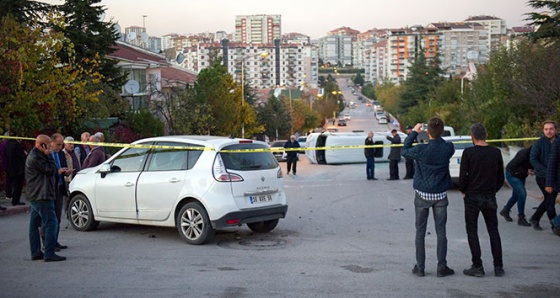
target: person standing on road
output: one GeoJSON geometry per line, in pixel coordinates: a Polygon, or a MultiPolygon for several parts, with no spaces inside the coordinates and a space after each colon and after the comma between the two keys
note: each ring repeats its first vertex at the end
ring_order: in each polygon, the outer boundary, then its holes
{"type": "MultiPolygon", "coordinates": [[[[89,145],[91,149],[90,154],[87,156],[82,165],[82,169],[84,169],[97,166],[104,162],[106,159],[105,151],[103,147],[92,144],[90,145],[89,145]]],[[[99,143],[100,141],[99,137],[95,135],[90,136],[90,137],[88,141],[94,143],[99,143]]]]}
{"type": "Polygon", "coordinates": [[[472,265],[469,269],[465,269],[463,273],[468,276],[483,277],[485,273],[481,257],[481,251],[478,234],[478,217],[480,212],[485,221],[490,240],[495,276],[504,276],[501,240],[498,228],[496,194],[504,183],[503,161],[501,153],[498,148],[490,146],[486,143],[487,133],[485,128],[480,122],[471,126],[471,136],[474,146],[464,150],[461,158],[459,182],[459,189],[463,195],[464,200],[465,218],[467,237],[472,257],[472,265]]]}
{"type": "MultiPolygon", "coordinates": [[[[399,174],[398,163],[401,158],[401,147],[395,146],[390,147],[390,152],[388,158],[390,161],[389,169],[390,167],[390,176],[389,181],[394,180],[399,180],[399,174]]],[[[401,139],[396,129],[392,129],[391,133],[392,137],[387,135],[386,137],[391,143],[393,145],[401,144],[401,139]]]]}
{"type": "Polygon", "coordinates": [[[287,149],[292,149],[294,150],[288,150],[286,151],[287,159],[287,174],[289,174],[291,169],[294,176],[295,174],[296,176],[297,168],[298,154],[299,150],[296,150],[292,148],[300,148],[300,144],[297,142],[296,137],[295,135],[291,135],[289,140],[284,144],[284,148],[287,149]]]}
{"type": "Polygon", "coordinates": [[[46,262],[63,261],[67,258],[55,254],[55,250],[58,225],[55,212],[54,202],[56,198],[55,189],[56,184],[55,180],[56,166],[53,159],[49,157],[52,153],[50,146],[51,140],[47,135],[39,135],[36,139],[35,146],[30,152],[26,160],[25,177],[27,182],[26,187],[26,197],[30,204],[30,215],[29,236],[31,255],[31,260],[39,260],[43,259],[46,262]],[[41,240],[39,229],[43,225],[45,234],[44,248],[44,252],[41,252],[41,240]]]}
{"type": "MultiPolygon", "coordinates": [[[[550,194],[554,192],[560,191],[560,138],[557,138],[553,144],[551,150],[547,166],[547,170],[545,187],[545,191],[550,194]]],[[[551,226],[552,230],[556,235],[560,236],[560,215],[558,215],[551,220],[551,226]]]]}
{"type": "Polygon", "coordinates": [[[427,126],[428,142],[413,146],[414,141],[423,128],[423,123],[417,123],[403,145],[403,157],[415,160],[417,168],[413,179],[413,188],[415,192],[414,204],[415,208],[415,220],[416,234],[415,238],[416,262],[411,272],[418,276],[425,276],[425,239],[429,210],[432,209],[437,237],[437,276],[442,277],[453,275],[454,271],[446,265],[447,246],[446,229],[448,200],[447,191],[452,185],[451,177],[449,171],[449,161],[455,150],[452,143],[444,141],[441,137],[443,133],[444,123],[440,118],[435,117],[430,119],[427,126]]]}
{"type": "MultiPolygon", "coordinates": [[[[365,147],[364,152],[366,159],[366,168],[367,180],[376,180],[374,171],[375,169],[375,161],[374,159],[376,151],[376,148],[366,148],[365,147]]],[[[368,146],[373,146],[374,144],[373,137],[373,133],[371,130],[368,134],[367,138],[365,140],[365,145],[368,146]]]]}
{"type": "MultiPolygon", "coordinates": [[[[414,160],[409,158],[405,158],[406,174],[404,178],[402,178],[406,180],[409,179],[413,179],[414,175],[414,160]]],[[[412,131],[412,126],[407,126],[406,129],[406,134],[408,135],[404,142],[406,142],[412,131]]],[[[414,138],[413,143],[417,143],[416,138],[415,140],[414,138]]]]}
{"type": "MultiPolygon", "coordinates": [[[[81,165],[83,165],[86,158],[89,154],[90,150],[89,146],[82,144],[76,144],[74,148],[74,151],[76,155],[79,159],[81,165]]],[[[81,142],[88,142],[90,137],[90,133],[88,132],[83,132],[81,135],[81,142]]]]}
{"type": "Polygon", "coordinates": [[[20,142],[15,139],[8,139],[5,148],[5,153],[7,162],[6,169],[6,180],[5,187],[6,197],[11,199],[12,206],[26,205],[25,203],[20,201],[25,179],[25,172],[26,152],[20,142]]]}
{"type": "Polygon", "coordinates": [[[56,244],[55,249],[59,250],[61,249],[65,249],[68,247],[65,245],[61,245],[58,241],[59,230],[60,228],[64,197],[67,195],[67,189],[65,181],[65,177],[72,175],[72,171],[68,168],[65,154],[62,149],[64,145],[64,137],[60,133],[56,133],[51,136],[51,144],[52,158],[56,167],[55,178],[55,201],[54,205],[55,209],[55,213],[58,223],[58,228],[56,232],[56,244]]]}
{"type": "Polygon", "coordinates": [[[551,193],[547,192],[545,189],[548,162],[553,142],[557,139],[557,125],[555,121],[548,120],[543,123],[543,135],[541,138],[534,142],[530,154],[530,161],[533,166],[537,184],[543,194],[544,198],[532,216],[529,221],[535,230],[542,230],[539,221],[546,211],[549,220],[556,218],[556,212],[554,206],[558,192],[553,189],[551,193]]]}
{"type": "Polygon", "coordinates": [[[525,204],[527,193],[525,186],[526,179],[528,175],[533,175],[533,168],[529,160],[529,158],[531,147],[521,149],[510,162],[506,165],[505,177],[512,189],[512,195],[504,207],[499,214],[506,219],[505,220],[510,222],[513,221],[509,213],[512,207],[517,203],[518,211],[518,225],[530,227],[531,225],[526,219],[524,214],[525,204]]]}

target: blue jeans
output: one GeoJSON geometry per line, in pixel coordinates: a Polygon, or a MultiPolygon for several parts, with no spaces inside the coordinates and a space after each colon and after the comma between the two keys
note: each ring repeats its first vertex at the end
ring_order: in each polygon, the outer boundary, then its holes
{"type": "Polygon", "coordinates": [[[498,229],[497,208],[496,198],[494,194],[471,194],[467,193],[464,198],[465,212],[465,217],[467,237],[472,257],[472,265],[478,268],[483,267],[481,256],[481,251],[478,234],[478,218],[480,212],[484,219],[490,240],[490,244],[493,257],[493,262],[495,267],[503,267],[501,240],[498,229]]]}
{"type": "Polygon", "coordinates": [[[45,235],[45,241],[44,245],[45,249],[44,255],[46,258],[51,257],[55,254],[55,249],[58,226],[58,220],[57,222],[54,206],[54,201],[40,200],[42,201],[34,201],[30,202],[30,208],[31,212],[30,216],[29,235],[30,247],[32,256],[37,256],[41,254],[41,239],[39,229],[42,225],[44,227],[45,235]]]}
{"type": "Polygon", "coordinates": [[[447,197],[443,199],[431,201],[422,199],[416,192],[415,194],[415,214],[416,236],[415,240],[416,252],[416,264],[418,268],[424,270],[425,268],[425,238],[427,226],[427,222],[430,208],[432,208],[435,225],[435,229],[437,237],[437,248],[438,270],[445,268],[447,265],[446,257],[447,251],[446,224],[447,220],[447,211],[448,201],[447,197]]]}
{"type": "Polygon", "coordinates": [[[552,221],[552,223],[555,227],[560,228],[560,215],[556,216],[552,221]]]}
{"type": "Polygon", "coordinates": [[[367,179],[371,179],[375,178],[374,172],[375,166],[374,157],[366,157],[366,169],[367,179]]]}
{"type": "Polygon", "coordinates": [[[508,171],[506,171],[505,176],[512,189],[512,194],[510,198],[505,206],[505,209],[510,210],[512,209],[513,205],[517,204],[518,211],[518,215],[524,216],[524,211],[527,193],[525,186],[525,179],[521,179],[514,176],[508,171]]]}

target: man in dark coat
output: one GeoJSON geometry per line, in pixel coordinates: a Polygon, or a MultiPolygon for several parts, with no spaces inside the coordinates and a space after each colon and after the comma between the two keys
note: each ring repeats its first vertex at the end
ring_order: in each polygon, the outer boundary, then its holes
{"type": "MultiPolygon", "coordinates": [[[[374,159],[376,151],[376,148],[365,148],[364,150],[364,154],[366,158],[366,168],[367,180],[378,180],[375,177],[374,171],[375,167],[375,161],[374,159]]],[[[371,130],[368,134],[368,136],[365,140],[365,145],[368,146],[373,146],[374,144],[373,137],[373,133],[371,130]]]]}
{"type": "Polygon", "coordinates": [[[25,169],[26,153],[22,145],[16,139],[8,139],[5,148],[6,159],[8,162],[6,169],[6,197],[11,199],[11,204],[14,206],[26,204],[24,202],[20,202],[25,176],[25,169]]]}
{"type": "MultiPolygon", "coordinates": [[[[390,161],[389,169],[390,167],[390,178],[387,180],[399,180],[399,176],[398,163],[401,158],[401,147],[397,146],[393,146],[390,150],[390,153],[388,157],[390,161]]],[[[392,137],[388,136],[386,137],[391,143],[393,145],[401,144],[401,139],[397,132],[398,130],[394,129],[391,131],[392,137]]]]}
{"type": "MultiPolygon", "coordinates": [[[[287,174],[289,174],[291,169],[294,175],[296,175],[297,169],[298,154],[299,150],[288,150],[286,151],[287,157],[287,174]]],[[[288,141],[284,144],[284,148],[288,149],[299,148],[300,148],[300,146],[296,139],[296,135],[292,135],[288,141]]]]}
{"type": "Polygon", "coordinates": [[[54,133],[51,138],[52,142],[51,143],[52,153],[50,158],[52,158],[56,167],[55,178],[55,212],[58,223],[57,236],[56,249],[58,250],[67,248],[67,245],[61,245],[58,241],[58,233],[60,226],[61,222],[61,218],[63,206],[63,198],[67,192],[66,184],[63,178],[72,174],[72,172],[67,166],[66,158],[64,153],[62,150],[64,138],[60,133],[54,133]]]}

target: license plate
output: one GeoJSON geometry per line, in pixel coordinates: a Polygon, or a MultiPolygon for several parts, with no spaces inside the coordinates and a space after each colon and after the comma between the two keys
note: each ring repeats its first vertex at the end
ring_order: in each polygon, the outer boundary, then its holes
{"type": "Polygon", "coordinates": [[[249,196],[249,200],[250,204],[258,204],[272,201],[272,195],[270,194],[266,194],[268,195],[249,196]]]}

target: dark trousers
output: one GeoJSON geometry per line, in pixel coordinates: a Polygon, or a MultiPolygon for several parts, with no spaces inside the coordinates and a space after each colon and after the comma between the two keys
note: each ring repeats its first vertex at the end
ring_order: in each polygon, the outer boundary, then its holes
{"type": "MultiPolygon", "coordinates": [[[[65,195],[63,192],[64,188],[62,185],[58,185],[55,194],[54,209],[55,217],[57,221],[57,227],[55,231],[55,240],[56,240],[55,244],[59,243],[58,242],[58,237],[60,229],[62,211],[63,207],[63,200],[65,195]]],[[[44,227],[41,227],[40,232],[42,240],[45,241],[45,232],[44,227]]]]}
{"type": "Polygon", "coordinates": [[[399,179],[399,177],[398,164],[399,160],[390,160],[389,168],[390,170],[390,179],[399,179]]]}
{"type": "Polygon", "coordinates": [[[22,173],[22,175],[17,175],[13,176],[9,175],[6,175],[6,180],[5,189],[6,197],[12,199],[11,203],[14,205],[19,203],[20,201],[25,177],[22,173]]]}
{"type": "Polygon", "coordinates": [[[376,178],[375,177],[374,171],[375,167],[375,164],[374,157],[366,157],[366,173],[368,181],[370,179],[376,178]]]}
{"type": "Polygon", "coordinates": [[[415,240],[417,267],[421,269],[425,269],[425,238],[427,227],[427,223],[430,209],[434,210],[433,211],[434,225],[437,237],[437,248],[438,270],[444,269],[447,265],[446,257],[447,253],[447,246],[446,229],[447,215],[448,197],[440,200],[425,200],[417,193],[415,193],[414,206],[415,204],[415,221],[416,233],[415,240]]]}
{"type": "Polygon", "coordinates": [[[467,193],[464,198],[466,228],[468,241],[471,252],[473,266],[479,268],[483,266],[481,258],[481,251],[478,234],[478,217],[480,212],[484,219],[490,240],[490,244],[493,257],[493,263],[495,267],[503,267],[501,239],[498,231],[497,204],[495,194],[471,194],[467,193]]]}
{"type": "Polygon", "coordinates": [[[41,237],[43,237],[44,253],[44,257],[50,257],[55,254],[56,238],[56,233],[58,226],[58,224],[55,218],[54,205],[53,201],[44,201],[34,201],[30,202],[30,215],[29,236],[31,255],[33,256],[37,256],[41,254],[41,237]],[[45,232],[40,238],[39,227],[45,232]]]}
{"type": "Polygon", "coordinates": [[[540,189],[543,194],[544,198],[531,218],[533,220],[539,221],[546,211],[549,220],[553,220],[556,216],[555,203],[558,192],[554,190],[550,193],[546,192],[545,189],[546,178],[540,177],[536,177],[536,181],[540,189]]]}
{"type": "Polygon", "coordinates": [[[406,173],[405,178],[409,178],[412,179],[414,175],[414,160],[412,159],[406,159],[405,166],[406,164],[406,173]]]}
{"type": "Polygon", "coordinates": [[[287,158],[287,173],[289,173],[293,168],[293,174],[296,174],[297,170],[297,164],[298,158],[296,154],[296,156],[292,156],[288,155],[287,158]]]}

